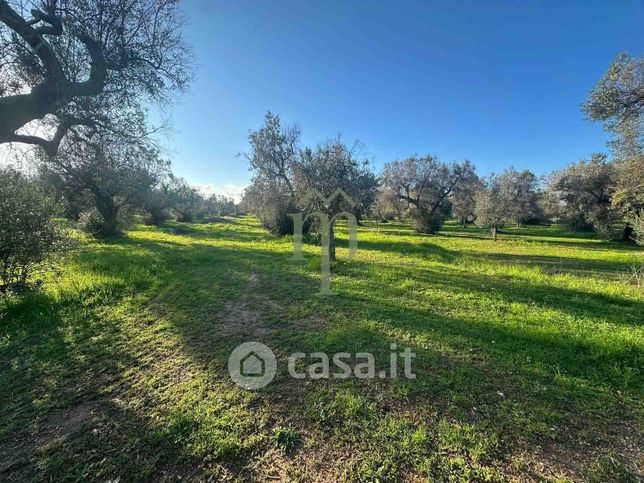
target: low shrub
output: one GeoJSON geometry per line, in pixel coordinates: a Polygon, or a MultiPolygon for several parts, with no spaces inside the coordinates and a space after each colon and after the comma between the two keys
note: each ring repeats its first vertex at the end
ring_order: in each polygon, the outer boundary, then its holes
{"type": "Polygon", "coordinates": [[[63,228],[56,224],[57,207],[53,199],[48,196],[37,183],[14,169],[0,169],[0,292],[24,290],[32,285],[40,285],[41,280],[34,280],[35,276],[53,269],[53,259],[66,252],[71,246],[70,240],[63,228]]]}
{"type": "Polygon", "coordinates": [[[633,214],[629,216],[627,220],[630,224],[633,230],[632,236],[635,242],[640,246],[644,246],[644,211],[640,211],[639,213],[633,214]]]}

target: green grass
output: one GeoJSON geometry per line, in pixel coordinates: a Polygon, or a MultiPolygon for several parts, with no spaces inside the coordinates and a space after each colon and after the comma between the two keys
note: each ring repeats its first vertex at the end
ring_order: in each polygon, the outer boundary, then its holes
{"type": "Polygon", "coordinates": [[[162,230],[138,226],[121,239],[98,242],[86,239],[42,293],[0,300],[0,479],[4,481],[149,480],[246,480],[395,481],[402,480],[463,481],[546,480],[635,481],[642,470],[644,333],[644,291],[621,276],[644,259],[642,250],[552,228],[509,229],[494,243],[480,230],[449,225],[440,236],[420,236],[401,224],[360,227],[358,256],[347,263],[347,234],[339,229],[339,260],[333,268],[333,297],[319,297],[319,246],[305,245],[306,263],[290,262],[291,240],[267,235],[252,218],[232,218],[216,225],[168,225],[162,230]],[[380,367],[387,367],[390,343],[413,349],[415,380],[290,380],[284,363],[291,352],[373,352],[380,367]],[[227,356],[235,346],[250,339],[264,342],[275,351],[280,367],[276,380],[263,390],[248,392],[234,385],[227,374],[227,356]]]}

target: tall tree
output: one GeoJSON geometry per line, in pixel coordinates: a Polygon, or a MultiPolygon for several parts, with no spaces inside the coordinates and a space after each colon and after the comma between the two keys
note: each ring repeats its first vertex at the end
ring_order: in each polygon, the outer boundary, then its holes
{"type": "Polygon", "coordinates": [[[644,58],[634,58],[625,53],[620,53],[606,73],[592,90],[587,101],[581,107],[591,120],[601,122],[607,130],[617,137],[612,143],[617,158],[624,159],[640,155],[644,149],[644,58]]]}
{"type": "Polygon", "coordinates": [[[639,242],[644,239],[644,62],[644,58],[633,58],[622,52],[616,59],[602,78],[590,93],[589,98],[582,107],[590,119],[601,122],[606,130],[614,134],[615,138],[611,143],[616,160],[618,172],[613,202],[613,206],[624,216],[627,222],[623,235],[626,240],[632,236],[639,242]]]}
{"type": "Polygon", "coordinates": [[[275,233],[280,234],[292,233],[292,221],[287,214],[297,212],[295,178],[300,156],[299,137],[299,130],[295,127],[283,127],[279,117],[269,112],[265,116],[264,124],[259,130],[249,132],[250,152],[242,154],[248,160],[253,176],[251,186],[245,191],[244,204],[249,211],[256,213],[265,227],[275,233]]]}
{"type": "Polygon", "coordinates": [[[463,162],[463,173],[459,182],[456,186],[451,199],[452,207],[452,213],[460,222],[464,227],[469,223],[473,223],[476,219],[475,199],[478,192],[483,189],[483,183],[475,171],[475,168],[468,159],[463,162]]]}
{"type": "Polygon", "coordinates": [[[295,198],[295,189],[293,180],[300,150],[299,145],[300,131],[295,127],[282,127],[279,115],[273,115],[270,111],[265,114],[264,125],[256,131],[251,131],[248,138],[252,150],[248,153],[244,153],[244,157],[249,161],[250,169],[260,176],[269,179],[273,179],[284,185],[288,194],[295,198]]]}
{"type": "Polygon", "coordinates": [[[305,213],[317,211],[323,212],[328,215],[330,221],[329,230],[329,254],[331,261],[335,260],[335,233],[334,228],[337,216],[344,212],[352,213],[356,217],[361,212],[365,212],[373,203],[377,194],[378,182],[367,161],[361,161],[357,159],[352,149],[349,149],[339,138],[333,141],[317,147],[315,150],[307,149],[302,153],[300,165],[296,176],[301,210],[305,213]],[[315,190],[325,197],[331,197],[340,188],[351,200],[346,199],[341,195],[337,196],[326,205],[319,198],[309,195],[315,190]],[[309,199],[306,203],[302,202],[303,198],[309,199]]]}
{"type": "Polygon", "coordinates": [[[110,118],[120,111],[125,112],[149,100],[165,102],[172,93],[185,87],[190,78],[191,64],[189,52],[181,35],[182,19],[177,9],[178,0],[39,0],[32,2],[17,0],[0,0],[0,43],[2,50],[0,61],[0,143],[18,142],[39,146],[50,156],[55,155],[64,137],[74,127],[104,128],[113,127],[110,118]],[[27,4],[33,7],[29,12],[27,4]]]}

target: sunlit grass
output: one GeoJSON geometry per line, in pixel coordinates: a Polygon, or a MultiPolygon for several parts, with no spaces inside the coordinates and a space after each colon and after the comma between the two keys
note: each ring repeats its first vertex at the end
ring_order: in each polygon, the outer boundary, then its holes
{"type": "Polygon", "coordinates": [[[642,251],[627,244],[608,244],[592,237],[540,226],[505,230],[496,244],[482,230],[449,225],[440,236],[420,236],[404,225],[394,223],[360,226],[358,255],[348,263],[346,232],[339,228],[339,260],[333,268],[333,297],[319,297],[319,246],[305,245],[306,263],[290,262],[292,246],[289,237],[276,238],[263,231],[252,218],[233,218],[215,225],[169,224],[162,229],[139,226],[120,239],[99,242],[86,239],[43,293],[0,301],[1,405],[0,472],[16,480],[115,479],[122,481],[212,477],[216,479],[391,480],[420,477],[438,480],[505,480],[530,473],[543,478],[601,476],[601,471],[634,472],[643,412],[644,294],[622,274],[644,259],[642,251]],[[391,342],[415,350],[415,380],[292,381],[284,368],[286,357],[294,351],[373,352],[380,365],[387,365],[391,342]],[[240,341],[259,340],[273,348],[282,366],[274,383],[262,391],[246,392],[230,382],[226,367],[227,356],[240,341]]]}

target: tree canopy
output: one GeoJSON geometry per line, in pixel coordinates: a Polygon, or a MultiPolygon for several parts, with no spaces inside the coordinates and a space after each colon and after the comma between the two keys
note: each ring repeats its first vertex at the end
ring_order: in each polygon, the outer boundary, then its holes
{"type": "Polygon", "coordinates": [[[592,90],[587,101],[581,107],[591,120],[601,122],[608,131],[614,134],[616,138],[612,145],[618,157],[627,158],[641,154],[644,149],[644,58],[634,58],[625,53],[620,53],[608,70],[592,90]]]}
{"type": "Polygon", "coordinates": [[[384,187],[394,193],[397,198],[406,204],[407,209],[415,221],[419,231],[426,233],[434,233],[438,231],[451,212],[450,197],[461,180],[474,174],[472,165],[468,162],[461,164],[448,164],[441,162],[434,156],[413,156],[401,161],[397,160],[386,164],[383,171],[382,180],[384,187]]]}
{"type": "MultiPolygon", "coordinates": [[[[191,63],[190,52],[181,35],[182,19],[177,9],[178,0],[41,0],[32,3],[33,8],[28,10],[27,3],[20,0],[0,0],[0,143],[16,142],[40,146],[50,155],[56,154],[63,139],[71,129],[118,129],[123,125],[117,121],[139,111],[147,101],[166,102],[173,93],[184,89],[191,78],[191,63]]],[[[127,134],[127,129],[121,129],[122,134],[127,134]]]]}

